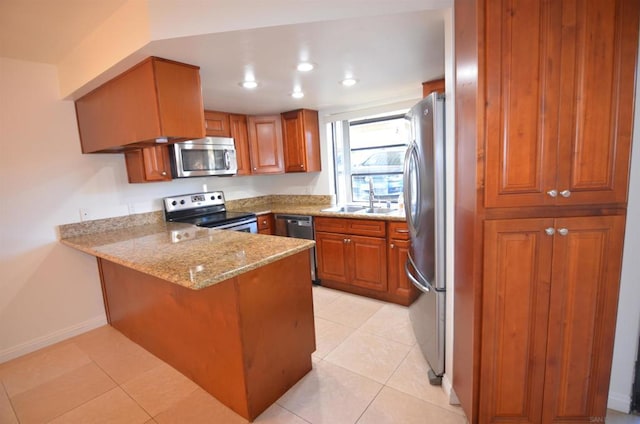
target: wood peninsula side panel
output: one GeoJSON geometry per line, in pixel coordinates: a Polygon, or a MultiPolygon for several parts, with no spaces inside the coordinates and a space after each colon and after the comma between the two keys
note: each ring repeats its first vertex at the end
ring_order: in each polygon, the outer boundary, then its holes
{"type": "Polygon", "coordinates": [[[308,252],[304,251],[201,290],[192,290],[103,259],[98,259],[108,320],[111,325],[132,340],[174,367],[244,418],[252,420],[273,403],[312,368],[311,354],[315,349],[315,339],[309,257],[308,252]]]}

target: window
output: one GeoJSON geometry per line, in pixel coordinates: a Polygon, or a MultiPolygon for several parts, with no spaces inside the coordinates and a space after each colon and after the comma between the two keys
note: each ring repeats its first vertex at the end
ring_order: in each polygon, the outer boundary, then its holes
{"type": "Polygon", "coordinates": [[[333,129],[336,189],[338,203],[369,202],[370,180],[373,182],[374,201],[385,203],[397,203],[403,188],[403,166],[405,153],[410,132],[409,122],[404,118],[404,113],[358,120],[333,122],[333,129]]]}

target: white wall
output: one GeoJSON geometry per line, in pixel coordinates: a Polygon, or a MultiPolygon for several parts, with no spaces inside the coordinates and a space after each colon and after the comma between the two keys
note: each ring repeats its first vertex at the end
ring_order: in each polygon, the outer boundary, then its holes
{"type": "MultiPolygon", "coordinates": [[[[640,255],[640,94],[637,86],[636,93],[632,157],[627,216],[621,282],[615,340],[613,362],[610,386],[608,407],[623,412],[629,412],[630,408],[632,387],[634,374],[634,367],[637,356],[640,333],[640,263],[638,259],[640,255]]],[[[637,68],[636,83],[640,82],[640,68],[637,68]]]]}
{"type": "MultiPolygon", "coordinates": [[[[102,324],[105,320],[96,262],[93,257],[61,245],[56,238],[55,226],[79,221],[79,207],[88,209],[92,219],[126,215],[132,207],[138,213],[162,209],[160,198],[165,196],[200,191],[205,182],[209,189],[222,189],[228,200],[266,194],[331,194],[329,172],[306,174],[220,178],[216,177],[188,179],[163,183],[128,184],[123,154],[81,155],[73,102],[60,100],[56,68],[53,66],[0,58],[0,198],[0,362],[102,324]]],[[[326,163],[327,148],[323,147],[323,163],[326,163]]]]}

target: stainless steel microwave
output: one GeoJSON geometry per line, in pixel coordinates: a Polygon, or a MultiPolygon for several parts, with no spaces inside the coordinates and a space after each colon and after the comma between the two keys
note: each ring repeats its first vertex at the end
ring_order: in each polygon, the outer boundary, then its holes
{"type": "Polygon", "coordinates": [[[237,167],[236,152],[233,138],[213,137],[206,137],[206,138],[191,140],[184,142],[175,143],[172,147],[172,170],[174,178],[198,177],[207,176],[233,175],[237,173],[237,167]]]}

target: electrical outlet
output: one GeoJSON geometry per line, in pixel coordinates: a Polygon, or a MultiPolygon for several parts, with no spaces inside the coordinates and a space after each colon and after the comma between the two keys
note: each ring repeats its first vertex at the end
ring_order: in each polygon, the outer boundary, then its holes
{"type": "Polygon", "coordinates": [[[79,210],[80,216],[80,220],[83,221],[89,220],[91,219],[89,210],[85,208],[80,208],[79,210]]]}

